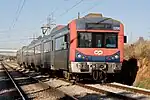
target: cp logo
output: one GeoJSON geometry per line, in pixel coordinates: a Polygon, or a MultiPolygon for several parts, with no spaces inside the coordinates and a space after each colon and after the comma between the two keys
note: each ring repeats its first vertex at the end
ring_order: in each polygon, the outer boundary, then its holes
{"type": "Polygon", "coordinates": [[[95,49],[94,54],[98,55],[102,55],[103,53],[104,52],[100,50],[96,50],[95,49]]]}

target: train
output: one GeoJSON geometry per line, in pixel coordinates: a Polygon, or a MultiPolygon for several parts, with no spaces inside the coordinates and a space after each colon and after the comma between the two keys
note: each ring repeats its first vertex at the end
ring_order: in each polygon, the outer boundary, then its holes
{"type": "Polygon", "coordinates": [[[34,40],[28,45],[23,47],[17,51],[17,63],[21,65],[24,65],[26,69],[27,68],[33,69],[37,71],[41,71],[44,73],[48,72],[50,73],[54,71],[58,73],[56,74],[62,74],[59,76],[62,76],[70,80],[71,79],[78,81],[81,79],[89,78],[95,81],[99,80],[100,81],[105,81],[109,75],[112,76],[112,75],[116,75],[121,72],[122,68],[123,59],[124,53],[124,45],[127,41],[127,36],[125,36],[124,31],[124,25],[118,20],[112,18],[106,17],[99,13],[90,13],[85,16],[80,18],[74,19],[65,25],[58,25],[52,29],[48,35],[44,35],[40,38],[36,40],[34,40]]]}

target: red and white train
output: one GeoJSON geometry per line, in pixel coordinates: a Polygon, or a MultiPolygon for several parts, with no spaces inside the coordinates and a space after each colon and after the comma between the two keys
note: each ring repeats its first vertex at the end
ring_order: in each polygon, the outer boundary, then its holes
{"type": "Polygon", "coordinates": [[[65,26],[63,25],[59,25],[52,30],[49,35],[44,36],[40,39],[32,41],[28,46],[25,46],[18,50],[17,54],[17,58],[18,64],[23,64],[30,67],[30,68],[42,71],[42,70],[51,71],[58,71],[59,73],[63,73],[64,76],[70,79],[71,78],[79,79],[82,78],[89,78],[89,77],[95,80],[105,80],[107,77],[107,75],[114,75],[120,72],[122,68],[124,45],[125,42],[126,44],[126,37],[124,34],[124,26],[120,21],[110,18],[104,17],[100,14],[88,14],[88,15],[81,18],[75,19],[70,22],[65,26]]]}

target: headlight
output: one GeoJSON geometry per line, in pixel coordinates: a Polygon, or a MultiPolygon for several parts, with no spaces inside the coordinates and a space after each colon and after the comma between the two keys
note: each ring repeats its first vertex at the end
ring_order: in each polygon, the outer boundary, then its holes
{"type": "Polygon", "coordinates": [[[115,58],[118,59],[120,57],[117,55],[115,55],[115,58]]]}
{"type": "Polygon", "coordinates": [[[79,58],[81,58],[81,55],[79,54],[76,56],[79,58]]]}
{"type": "Polygon", "coordinates": [[[114,60],[114,57],[112,57],[112,60],[114,60]]]}

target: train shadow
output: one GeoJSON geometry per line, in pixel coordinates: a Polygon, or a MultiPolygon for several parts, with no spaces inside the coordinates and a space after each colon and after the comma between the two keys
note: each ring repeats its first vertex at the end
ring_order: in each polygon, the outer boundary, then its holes
{"type": "MultiPolygon", "coordinates": [[[[126,98],[129,97],[134,94],[127,92],[120,92],[118,93],[116,94],[118,95],[115,95],[111,93],[103,94],[89,93],[84,94],[83,92],[83,96],[79,95],[76,95],[74,96],[80,100],[104,100],[102,99],[106,100],[105,99],[120,100],[127,100],[130,98],[126,98]],[[120,95],[122,96],[117,96],[120,95]],[[126,95],[127,97],[125,97],[126,95]]],[[[149,99],[145,96],[138,96],[133,98],[135,99],[133,100],[142,100],[149,99]]]]}
{"type": "Polygon", "coordinates": [[[24,71],[26,72],[22,72],[25,74],[33,77],[33,78],[41,81],[44,82],[48,81],[48,78],[50,78],[49,74],[41,74],[40,72],[30,71],[24,71]]]}
{"type": "Polygon", "coordinates": [[[138,62],[136,58],[131,58],[128,60],[124,60],[122,66],[121,74],[116,77],[117,81],[117,82],[128,85],[133,85],[134,82],[136,77],[137,73],[139,66],[138,68],[137,62],[138,62]]]}

